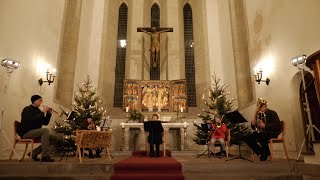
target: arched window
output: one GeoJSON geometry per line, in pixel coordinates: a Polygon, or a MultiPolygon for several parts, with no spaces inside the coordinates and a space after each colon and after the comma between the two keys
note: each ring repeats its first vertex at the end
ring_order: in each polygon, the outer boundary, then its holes
{"type": "Polygon", "coordinates": [[[184,6],[183,10],[184,24],[184,37],[185,57],[185,74],[187,85],[187,94],[188,106],[191,107],[196,107],[196,97],[195,76],[195,72],[194,51],[193,30],[193,24],[192,11],[191,7],[188,3],[184,6]]]}
{"type": "MultiPolygon", "coordinates": [[[[151,8],[151,27],[155,27],[158,28],[160,27],[160,10],[159,6],[155,3],[154,3],[151,8]]],[[[160,80],[160,61],[158,61],[156,69],[150,71],[150,80],[160,80]]],[[[152,58],[150,54],[150,64],[152,64],[152,58]]],[[[160,60],[160,56],[159,54],[159,58],[160,60]]],[[[152,42],[149,43],[152,44],[152,42]]],[[[160,42],[160,39],[159,40],[160,42]]]]}
{"type": "Polygon", "coordinates": [[[114,97],[114,107],[122,107],[123,93],[123,83],[125,76],[125,69],[126,53],[127,33],[127,26],[128,8],[126,4],[122,3],[119,9],[118,23],[117,42],[116,63],[115,76],[114,97]]]}

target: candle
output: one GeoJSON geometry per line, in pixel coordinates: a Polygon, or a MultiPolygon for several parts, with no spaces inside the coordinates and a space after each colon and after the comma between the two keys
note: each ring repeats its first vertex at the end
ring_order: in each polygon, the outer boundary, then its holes
{"type": "Polygon", "coordinates": [[[202,99],[205,99],[205,96],[203,92],[202,97],[202,99]]]}
{"type": "Polygon", "coordinates": [[[124,127],[124,123],[122,121],[121,126],[123,129],[124,127]]]}
{"type": "Polygon", "coordinates": [[[181,107],[180,110],[180,112],[183,112],[183,107],[181,107]]]}
{"type": "Polygon", "coordinates": [[[187,123],[185,121],[184,123],[184,128],[188,127],[187,126],[187,123]]]}
{"type": "Polygon", "coordinates": [[[129,107],[126,107],[126,112],[129,112],[129,107]]]}

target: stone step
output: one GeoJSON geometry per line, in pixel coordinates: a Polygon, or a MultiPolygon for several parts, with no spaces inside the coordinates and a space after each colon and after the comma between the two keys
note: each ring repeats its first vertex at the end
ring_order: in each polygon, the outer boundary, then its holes
{"type": "Polygon", "coordinates": [[[185,180],[191,180],[210,179],[214,179],[233,180],[277,180],[303,180],[303,176],[301,175],[280,174],[275,175],[271,174],[263,174],[261,175],[257,174],[251,175],[247,175],[233,174],[232,172],[227,175],[216,172],[217,173],[207,174],[184,174],[185,180]]]}
{"type": "Polygon", "coordinates": [[[262,163],[258,162],[254,162],[250,164],[248,163],[237,163],[239,162],[231,163],[233,162],[225,163],[218,163],[206,164],[206,167],[204,168],[202,163],[186,164],[185,165],[182,161],[182,166],[183,172],[190,173],[211,173],[213,169],[216,172],[223,172],[230,173],[230,172],[239,174],[244,173],[251,173],[250,170],[253,169],[252,173],[254,174],[267,172],[268,173],[276,173],[281,172],[286,174],[290,174],[291,172],[291,168],[289,164],[285,164],[281,163],[278,164],[270,162],[264,162],[262,163]]]}
{"type": "Polygon", "coordinates": [[[111,174],[113,171],[113,163],[109,162],[103,162],[99,161],[93,162],[94,161],[80,163],[76,162],[71,163],[61,162],[44,163],[40,162],[14,162],[10,161],[6,163],[0,163],[0,175],[13,175],[19,173],[27,176],[34,175],[46,175],[50,174],[51,175],[68,174],[72,175],[73,174],[81,175],[104,174],[111,174]]]}
{"type": "Polygon", "coordinates": [[[79,176],[78,174],[68,175],[65,174],[61,175],[54,175],[51,174],[47,175],[20,175],[22,176],[16,175],[9,175],[11,176],[0,175],[0,180],[44,180],[42,179],[51,180],[89,180],[87,179],[94,180],[109,180],[111,176],[111,174],[103,174],[87,175],[83,175],[79,176]]]}

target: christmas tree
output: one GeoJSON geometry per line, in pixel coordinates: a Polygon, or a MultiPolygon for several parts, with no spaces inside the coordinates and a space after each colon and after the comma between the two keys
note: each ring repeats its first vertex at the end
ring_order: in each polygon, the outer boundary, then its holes
{"type": "MultiPolygon", "coordinates": [[[[204,93],[202,98],[204,101],[204,103],[207,107],[207,109],[203,109],[203,114],[197,114],[202,119],[203,123],[211,123],[213,120],[215,115],[218,114],[222,116],[222,123],[225,123],[230,130],[231,140],[231,144],[239,144],[242,140],[244,136],[248,135],[250,129],[242,124],[232,124],[232,122],[224,116],[226,114],[234,110],[232,107],[235,100],[234,98],[228,99],[227,97],[231,92],[227,92],[228,84],[221,85],[221,79],[216,77],[216,75],[212,75],[213,83],[211,88],[205,89],[205,93],[204,93]],[[204,97],[207,95],[207,98],[204,97]]],[[[209,135],[208,131],[204,131],[200,125],[194,122],[193,124],[197,129],[194,140],[195,143],[201,145],[205,145],[208,139],[207,139],[209,135]]]]}
{"type": "MultiPolygon", "coordinates": [[[[91,81],[92,82],[88,74],[87,78],[81,86],[78,85],[78,91],[80,92],[75,93],[74,99],[74,103],[72,105],[73,111],[77,113],[75,115],[76,117],[72,120],[67,120],[65,124],[60,123],[56,122],[56,126],[54,127],[54,131],[58,133],[63,134],[64,139],[60,142],[57,142],[56,149],[58,152],[75,149],[76,145],[75,144],[75,140],[74,136],[77,130],[81,128],[88,117],[91,117],[95,125],[99,124],[104,115],[107,112],[103,110],[102,103],[98,94],[95,88],[91,85],[91,81]]],[[[61,115],[69,115],[61,108],[62,112],[61,115]]]]}
{"type": "Polygon", "coordinates": [[[103,110],[102,103],[100,97],[97,93],[97,90],[91,84],[92,80],[91,82],[89,75],[88,74],[87,79],[80,87],[78,84],[78,91],[80,91],[75,94],[74,100],[76,101],[72,104],[73,110],[77,113],[76,116],[75,120],[69,122],[69,123],[74,130],[79,129],[87,118],[90,117],[93,119],[94,124],[99,124],[99,123],[106,112],[106,111],[103,110]]]}

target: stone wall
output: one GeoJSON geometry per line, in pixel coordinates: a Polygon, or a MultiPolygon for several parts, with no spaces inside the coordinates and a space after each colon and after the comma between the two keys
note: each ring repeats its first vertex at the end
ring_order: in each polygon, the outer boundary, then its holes
{"type": "MultiPolygon", "coordinates": [[[[13,137],[13,122],[16,120],[20,121],[21,112],[24,107],[31,104],[30,97],[35,94],[40,94],[44,99],[44,105],[50,106],[57,109],[54,99],[54,89],[57,84],[55,82],[49,86],[46,82],[40,87],[37,79],[45,78],[46,66],[49,64],[57,68],[61,42],[61,34],[65,9],[65,0],[59,0],[54,1],[48,0],[32,0],[28,1],[18,0],[2,0],[0,3],[0,55],[1,59],[8,58],[14,59],[20,61],[21,67],[9,75],[4,67],[0,66],[0,107],[1,111],[0,116],[2,127],[12,143],[13,137]]],[[[9,146],[1,133],[0,150],[9,146]]],[[[0,159],[8,158],[8,150],[0,154],[0,159]]],[[[54,120],[50,124],[54,124],[54,120]]],[[[53,119],[57,118],[54,115],[53,119]]]]}

